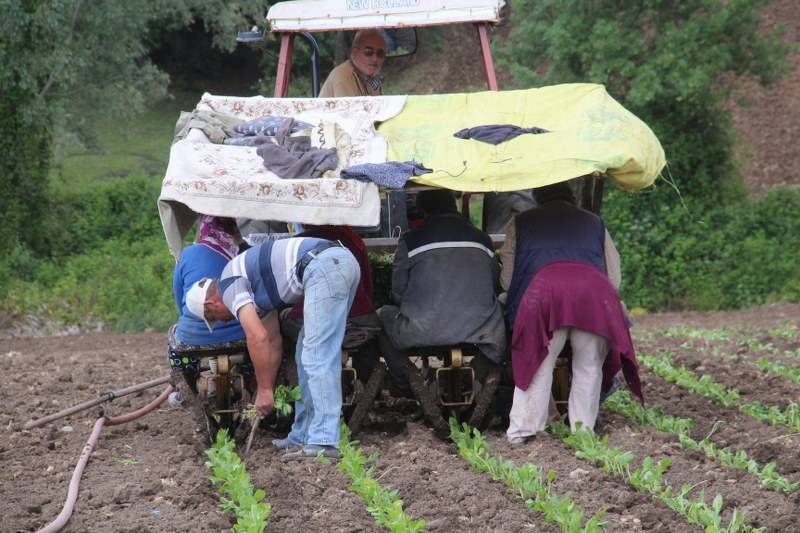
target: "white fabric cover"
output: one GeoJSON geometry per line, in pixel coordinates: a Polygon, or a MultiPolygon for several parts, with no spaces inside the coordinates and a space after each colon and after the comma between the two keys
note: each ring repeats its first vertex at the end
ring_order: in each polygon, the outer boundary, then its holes
{"type": "MultiPolygon", "coordinates": [[[[266,169],[255,147],[248,147],[212,144],[200,130],[193,129],[187,137],[172,146],[169,163],[158,202],[159,212],[170,251],[175,258],[179,257],[183,239],[200,212],[209,215],[298,222],[304,224],[345,224],[359,226],[373,226],[379,223],[379,190],[374,184],[336,178],[283,180],[266,169]]],[[[386,141],[375,130],[374,123],[386,120],[398,114],[404,106],[405,96],[363,97],[324,99],[306,99],[250,97],[227,97],[204,94],[196,108],[216,111],[248,120],[268,115],[292,117],[315,125],[324,120],[338,123],[351,137],[349,165],[385,162],[387,153],[386,141]]]]}

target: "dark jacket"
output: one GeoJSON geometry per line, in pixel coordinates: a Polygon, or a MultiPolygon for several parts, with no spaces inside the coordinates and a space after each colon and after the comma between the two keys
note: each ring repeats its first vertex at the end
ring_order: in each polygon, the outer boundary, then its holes
{"type": "Polygon", "coordinates": [[[499,268],[489,236],[475,228],[469,220],[458,214],[439,214],[426,217],[421,226],[405,234],[399,241],[396,253],[392,281],[392,295],[397,306],[385,306],[380,315],[387,335],[398,348],[405,349],[417,346],[434,346],[470,343],[477,345],[484,355],[498,363],[505,359],[506,335],[501,306],[497,299],[499,268]]]}

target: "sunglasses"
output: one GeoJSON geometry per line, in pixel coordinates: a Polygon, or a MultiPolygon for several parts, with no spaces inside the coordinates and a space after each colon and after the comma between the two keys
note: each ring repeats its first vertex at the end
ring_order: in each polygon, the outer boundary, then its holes
{"type": "Polygon", "coordinates": [[[385,50],[381,48],[376,49],[372,47],[355,47],[361,50],[366,57],[371,57],[374,55],[380,58],[385,58],[385,50]]]}

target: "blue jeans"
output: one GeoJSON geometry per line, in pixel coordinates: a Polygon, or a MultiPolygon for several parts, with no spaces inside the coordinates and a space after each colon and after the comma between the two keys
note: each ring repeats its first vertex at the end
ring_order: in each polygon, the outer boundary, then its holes
{"type": "Polygon", "coordinates": [[[334,247],[323,251],[307,265],[303,274],[304,302],[304,325],[299,334],[295,353],[302,403],[296,403],[295,419],[287,439],[294,443],[339,446],[339,423],[342,402],[341,379],[341,347],[345,332],[348,313],[353,301],[360,277],[360,267],[351,253],[346,248],[334,247]]]}

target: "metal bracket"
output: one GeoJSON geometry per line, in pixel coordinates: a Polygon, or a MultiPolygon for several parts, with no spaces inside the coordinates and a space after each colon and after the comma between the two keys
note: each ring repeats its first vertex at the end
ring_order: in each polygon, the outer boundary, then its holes
{"type": "Polygon", "coordinates": [[[227,375],[230,370],[230,361],[228,355],[221,355],[217,357],[217,373],[221,375],[227,375]]]}
{"type": "Polygon", "coordinates": [[[462,356],[462,350],[459,348],[451,348],[451,367],[456,368],[461,368],[463,359],[462,356]]]}
{"type": "Polygon", "coordinates": [[[475,373],[473,367],[464,366],[462,349],[458,347],[450,348],[449,359],[450,366],[437,368],[435,373],[436,379],[437,395],[442,406],[451,407],[472,405],[475,394],[475,373]]]}

